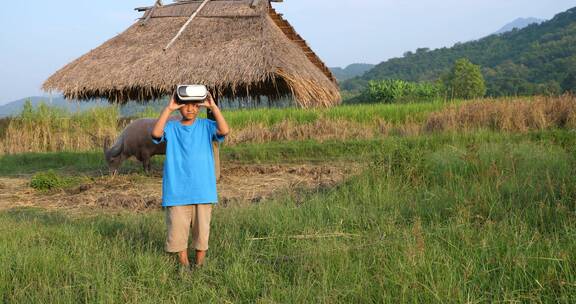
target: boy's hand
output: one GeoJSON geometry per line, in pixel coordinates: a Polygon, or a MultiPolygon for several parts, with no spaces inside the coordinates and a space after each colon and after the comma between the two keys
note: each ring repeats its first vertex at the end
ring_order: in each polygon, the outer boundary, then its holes
{"type": "Polygon", "coordinates": [[[168,110],[172,112],[176,110],[178,110],[184,106],[184,104],[180,104],[176,103],[175,96],[173,95],[170,100],[168,105],[167,106],[168,110]]]}
{"type": "Polygon", "coordinates": [[[208,95],[204,102],[199,104],[200,107],[204,107],[210,109],[210,110],[214,109],[215,106],[216,108],[216,103],[215,103],[213,98],[210,92],[208,92],[208,95]]]}

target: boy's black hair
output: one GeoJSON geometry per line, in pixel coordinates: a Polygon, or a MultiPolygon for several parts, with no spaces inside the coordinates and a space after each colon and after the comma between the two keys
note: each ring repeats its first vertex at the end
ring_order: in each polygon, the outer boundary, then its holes
{"type": "Polygon", "coordinates": [[[176,91],[176,88],[173,93],[173,97],[176,103],[179,104],[183,104],[186,103],[182,100],[181,100],[176,91]]]}

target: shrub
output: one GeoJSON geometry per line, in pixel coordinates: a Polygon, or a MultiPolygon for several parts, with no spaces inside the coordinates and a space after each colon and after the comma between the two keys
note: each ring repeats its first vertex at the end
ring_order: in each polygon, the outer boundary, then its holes
{"type": "Polygon", "coordinates": [[[456,61],[451,71],[442,78],[445,88],[445,94],[451,99],[458,98],[469,99],[483,97],[486,93],[486,87],[484,78],[481,72],[480,66],[474,64],[465,58],[463,58],[456,61]]]}
{"type": "Polygon", "coordinates": [[[30,186],[35,189],[41,191],[66,188],[76,184],[77,180],[74,178],[66,177],[62,177],[52,170],[41,172],[36,173],[31,179],[30,186]]]}
{"type": "Polygon", "coordinates": [[[438,86],[430,83],[421,83],[409,82],[401,80],[383,80],[379,81],[370,81],[367,88],[363,93],[364,100],[371,102],[377,102],[392,103],[406,101],[427,101],[435,99],[439,96],[440,90],[438,86]]]}

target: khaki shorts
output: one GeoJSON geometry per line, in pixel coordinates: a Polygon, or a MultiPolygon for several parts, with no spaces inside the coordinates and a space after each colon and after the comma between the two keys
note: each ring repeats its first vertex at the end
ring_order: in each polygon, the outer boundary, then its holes
{"type": "Polygon", "coordinates": [[[208,243],[210,228],[212,204],[199,204],[197,205],[174,206],[166,208],[167,239],[165,249],[168,252],[180,252],[188,249],[188,239],[192,227],[193,249],[204,251],[208,250],[208,243]]]}

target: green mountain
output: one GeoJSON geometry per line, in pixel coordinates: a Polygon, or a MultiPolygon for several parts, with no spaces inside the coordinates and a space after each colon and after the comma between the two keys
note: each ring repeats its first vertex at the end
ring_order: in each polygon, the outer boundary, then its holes
{"type": "Polygon", "coordinates": [[[465,43],[457,43],[453,47],[430,50],[422,47],[414,52],[407,52],[403,58],[395,58],[379,64],[374,68],[363,75],[346,81],[341,84],[341,88],[345,90],[358,90],[365,86],[369,80],[386,79],[400,79],[410,81],[435,81],[452,66],[457,59],[466,57],[474,63],[482,66],[482,72],[486,80],[488,95],[496,96],[505,95],[526,95],[548,93],[559,93],[570,88],[565,87],[575,75],[576,71],[576,7],[557,15],[553,19],[537,24],[532,24],[520,30],[516,29],[502,34],[489,36],[478,40],[465,43]]]}
{"type": "Polygon", "coordinates": [[[357,63],[348,65],[346,68],[336,67],[330,68],[330,69],[338,81],[344,81],[351,78],[355,77],[360,76],[366,72],[374,67],[376,65],[370,64],[357,63]]]}

